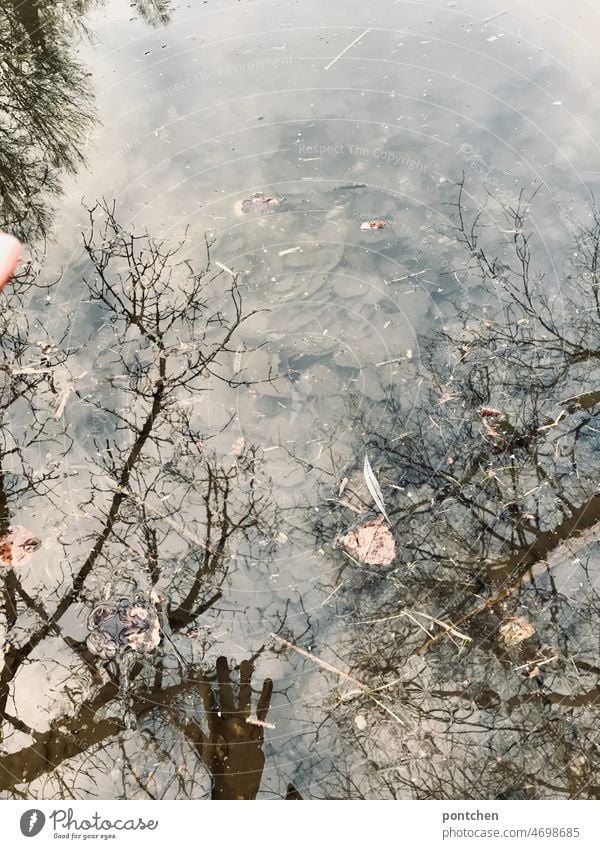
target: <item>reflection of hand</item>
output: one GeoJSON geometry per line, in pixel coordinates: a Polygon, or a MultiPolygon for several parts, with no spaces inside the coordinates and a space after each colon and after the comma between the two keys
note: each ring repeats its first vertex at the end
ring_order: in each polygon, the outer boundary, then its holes
{"type": "Polygon", "coordinates": [[[295,786],[291,783],[287,784],[286,800],[303,800],[302,796],[295,786]]]}
{"type": "MultiPolygon", "coordinates": [[[[264,726],[247,722],[251,715],[251,680],[253,665],[251,661],[243,660],[240,667],[239,701],[237,707],[234,702],[233,689],[226,657],[219,657],[216,664],[218,684],[218,703],[215,691],[205,679],[201,684],[201,692],[209,728],[208,738],[203,734],[198,747],[206,764],[214,779],[212,799],[254,799],[259,789],[265,759],[262,749],[264,738],[264,726]]],[[[272,681],[268,678],[263,684],[257,707],[255,722],[264,723],[270,704],[273,686],[272,681]]]]}
{"type": "Polygon", "coordinates": [[[13,273],[20,258],[21,252],[21,246],[18,240],[14,237],[0,232],[0,291],[13,273]]]}

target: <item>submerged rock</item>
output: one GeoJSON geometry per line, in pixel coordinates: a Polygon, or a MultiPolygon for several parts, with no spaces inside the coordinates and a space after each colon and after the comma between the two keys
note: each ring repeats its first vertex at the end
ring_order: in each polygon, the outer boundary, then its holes
{"type": "Polygon", "coordinates": [[[130,650],[140,653],[150,653],[158,647],[161,635],[160,622],[155,605],[142,594],[137,593],[132,599],[124,598],[115,603],[102,603],[93,610],[88,619],[88,626],[90,633],[87,639],[87,648],[94,654],[104,659],[112,659],[118,654],[130,650]]]}

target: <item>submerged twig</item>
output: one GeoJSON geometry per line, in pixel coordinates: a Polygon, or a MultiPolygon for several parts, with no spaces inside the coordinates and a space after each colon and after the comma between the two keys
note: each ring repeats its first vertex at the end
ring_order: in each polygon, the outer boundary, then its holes
{"type": "Polygon", "coordinates": [[[202,540],[193,532],[139,497],[136,493],[129,489],[121,486],[107,475],[104,475],[114,489],[141,506],[153,513],[159,519],[163,521],[179,534],[211,554],[215,553],[206,542],[202,540]]]}
{"type": "Polygon", "coordinates": [[[533,660],[519,666],[514,667],[514,671],[519,671],[527,668],[531,666],[541,666],[557,660],[559,659],[559,655],[554,654],[552,657],[539,660],[533,660]]]}
{"type": "Polygon", "coordinates": [[[369,686],[352,675],[343,671],[313,654],[299,647],[287,640],[273,633],[270,633],[271,638],[281,643],[299,654],[315,663],[322,668],[339,676],[344,679],[353,683],[357,686],[361,693],[370,699],[399,723],[404,726],[405,722],[386,705],[373,695],[373,691],[369,686]]]}
{"type": "Polygon", "coordinates": [[[412,611],[413,614],[427,619],[433,622],[461,640],[472,642],[472,638],[465,634],[457,630],[443,621],[424,613],[417,611],[412,611]]]}
{"type": "Polygon", "coordinates": [[[337,61],[361,39],[371,31],[371,28],[367,28],[362,34],[358,36],[348,45],[330,62],[324,67],[325,71],[329,70],[337,61]]]}

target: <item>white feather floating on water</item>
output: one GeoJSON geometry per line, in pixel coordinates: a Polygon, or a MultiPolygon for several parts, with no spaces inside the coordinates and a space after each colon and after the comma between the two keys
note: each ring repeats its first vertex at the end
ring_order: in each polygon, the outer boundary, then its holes
{"type": "Polygon", "coordinates": [[[218,261],[215,261],[215,265],[235,278],[236,275],[234,271],[225,265],[218,261]]]}
{"type": "Polygon", "coordinates": [[[367,455],[365,454],[363,473],[367,487],[377,507],[389,524],[391,524],[385,508],[382,491],[376,478],[367,455]]]}

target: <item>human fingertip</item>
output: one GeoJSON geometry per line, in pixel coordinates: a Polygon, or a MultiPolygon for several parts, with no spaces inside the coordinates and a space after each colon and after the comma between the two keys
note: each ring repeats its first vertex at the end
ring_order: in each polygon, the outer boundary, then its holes
{"type": "Polygon", "coordinates": [[[12,275],[21,257],[21,253],[22,247],[20,241],[14,236],[4,233],[0,233],[0,291],[12,275]]]}

